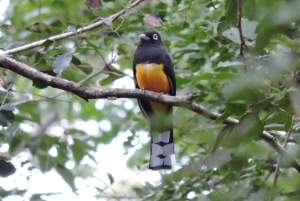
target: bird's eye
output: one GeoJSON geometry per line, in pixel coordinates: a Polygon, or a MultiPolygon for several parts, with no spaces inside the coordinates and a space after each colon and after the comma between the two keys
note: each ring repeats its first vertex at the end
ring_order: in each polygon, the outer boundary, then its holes
{"type": "Polygon", "coordinates": [[[153,34],[153,39],[155,40],[159,39],[158,38],[157,34],[153,34]]]}

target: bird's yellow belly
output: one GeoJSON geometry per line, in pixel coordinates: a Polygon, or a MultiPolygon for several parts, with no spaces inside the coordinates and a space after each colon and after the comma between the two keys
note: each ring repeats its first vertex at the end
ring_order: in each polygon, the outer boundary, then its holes
{"type": "MultiPolygon", "coordinates": [[[[167,77],[163,69],[163,65],[161,64],[138,64],[136,67],[136,77],[139,88],[144,88],[144,89],[160,93],[161,92],[165,93],[163,94],[168,94],[170,89],[169,82],[167,77]]],[[[155,113],[158,114],[164,113],[167,107],[165,105],[153,102],[150,102],[150,104],[155,113]]]]}

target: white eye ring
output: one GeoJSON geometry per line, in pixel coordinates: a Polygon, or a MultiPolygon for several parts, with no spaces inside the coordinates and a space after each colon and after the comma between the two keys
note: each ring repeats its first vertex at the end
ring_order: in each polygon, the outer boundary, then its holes
{"type": "Polygon", "coordinates": [[[153,34],[153,39],[155,40],[159,39],[158,38],[157,34],[153,34]]]}

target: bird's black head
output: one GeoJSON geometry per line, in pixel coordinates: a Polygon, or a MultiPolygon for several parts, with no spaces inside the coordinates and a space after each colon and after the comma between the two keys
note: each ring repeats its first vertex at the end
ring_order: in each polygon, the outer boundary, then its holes
{"type": "Polygon", "coordinates": [[[139,35],[140,41],[140,43],[148,43],[157,44],[161,45],[162,43],[160,35],[155,31],[149,30],[146,31],[139,35]]]}

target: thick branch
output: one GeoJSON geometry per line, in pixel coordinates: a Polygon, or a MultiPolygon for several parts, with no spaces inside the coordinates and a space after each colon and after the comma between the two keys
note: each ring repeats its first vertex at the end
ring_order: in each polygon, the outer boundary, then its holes
{"type": "MultiPolygon", "coordinates": [[[[42,46],[43,44],[46,40],[59,41],[59,40],[73,36],[82,34],[84,32],[94,29],[103,25],[104,23],[105,25],[104,20],[101,20],[95,23],[84,27],[79,29],[74,32],[69,32],[57,35],[38,41],[19,47],[2,52],[0,54],[11,54],[27,50],[32,49],[36,47],[42,46]]],[[[113,21],[127,13],[129,10],[137,6],[142,2],[146,0],[138,0],[133,3],[119,12],[110,16],[107,18],[105,19],[109,19],[113,21]]]]}
{"type": "Polygon", "coordinates": [[[49,86],[67,91],[72,93],[78,96],[87,101],[90,99],[108,98],[112,99],[117,98],[137,98],[150,100],[158,102],[165,103],[172,105],[177,105],[187,103],[192,99],[198,95],[192,94],[186,97],[176,97],[176,98],[164,95],[159,94],[154,92],[132,89],[106,89],[90,88],[86,87],[79,83],[75,83],[67,80],[56,77],[51,76],[45,73],[39,71],[15,60],[9,57],[4,55],[0,55],[0,65],[4,68],[8,69],[33,81],[43,83],[49,86]]]}
{"type": "MultiPolygon", "coordinates": [[[[199,96],[196,94],[191,94],[186,96],[178,97],[180,96],[175,97],[149,91],[145,91],[138,89],[106,89],[92,88],[86,87],[79,83],[75,83],[67,80],[56,77],[54,77],[36,70],[5,55],[0,55],[0,66],[10,70],[29,79],[35,81],[60,89],[70,92],[82,98],[87,101],[90,99],[109,98],[107,99],[126,98],[135,98],[153,101],[166,104],[185,108],[195,112],[204,116],[210,119],[214,120],[221,116],[221,114],[211,111],[198,104],[191,101],[199,96]]],[[[286,151],[277,140],[277,139],[267,132],[263,131],[261,138],[270,144],[278,153],[282,155],[287,155],[286,151]]],[[[222,123],[229,124],[237,124],[239,121],[236,119],[229,117],[222,123]]],[[[293,166],[300,174],[300,163],[296,160],[294,160],[293,166]]]]}

